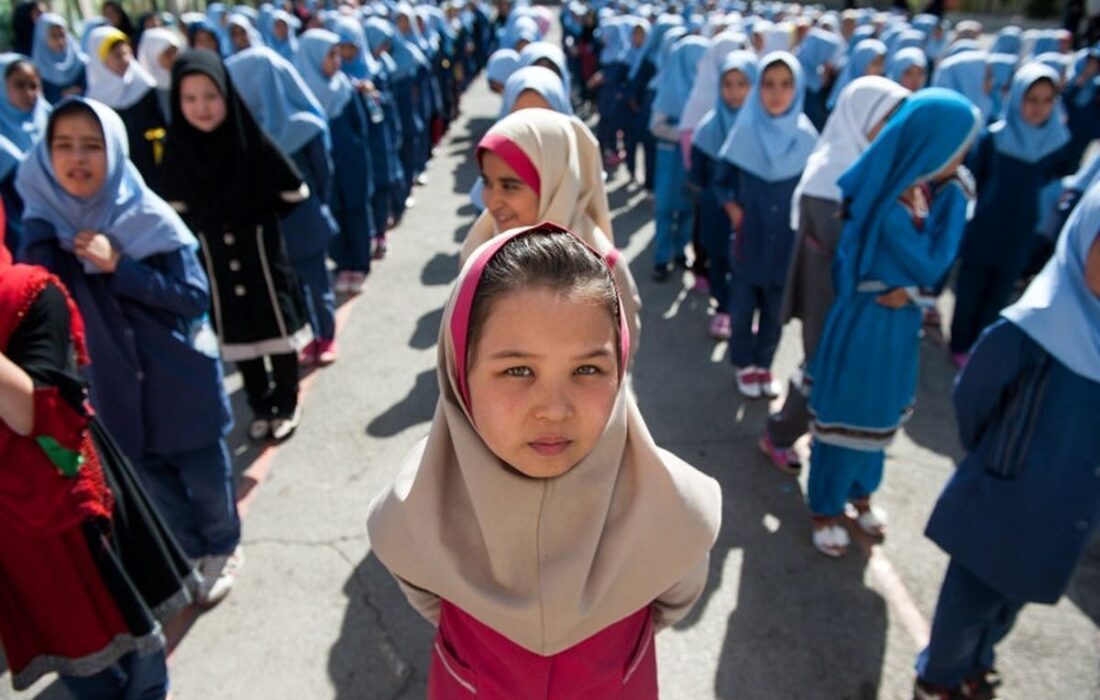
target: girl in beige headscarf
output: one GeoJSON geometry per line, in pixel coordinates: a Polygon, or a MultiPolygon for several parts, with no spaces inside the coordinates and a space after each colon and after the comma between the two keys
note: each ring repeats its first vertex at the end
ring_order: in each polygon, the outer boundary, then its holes
{"type": "Polygon", "coordinates": [[[582,697],[656,699],[657,689],[653,633],[685,616],[704,589],[709,555],[719,528],[722,495],[716,482],[654,444],[624,377],[630,341],[615,284],[603,257],[564,229],[547,223],[502,234],[477,249],[466,263],[445,310],[439,337],[439,399],[430,434],[408,454],[393,484],[371,506],[368,527],[373,552],[396,577],[412,605],[438,628],[432,654],[428,697],[539,698],[582,697]]]}
{"type": "Polygon", "coordinates": [[[497,122],[479,142],[477,154],[483,178],[483,200],[486,206],[471,228],[462,247],[460,265],[480,245],[504,230],[549,221],[570,230],[605,257],[612,270],[622,298],[633,345],[632,352],[636,352],[640,339],[640,297],[628,264],[614,247],[607,195],[604,185],[602,159],[598,142],[586,125],[578,118],[542,109],[529,109],[515,112],[497,122]]]}

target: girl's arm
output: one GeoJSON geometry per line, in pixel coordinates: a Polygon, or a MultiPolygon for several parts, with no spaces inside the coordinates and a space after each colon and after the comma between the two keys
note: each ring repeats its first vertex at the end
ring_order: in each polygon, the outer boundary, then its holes
{"type": "Polygon", "coordinates": [[[30,376],[4,354],[0,351],[0,423],[4,424],[13,432],[20,436],[28,436],[33,428],[34,407],[33,400],[34,385],[30,376]]]}
{"type": "Polygon", "coordinates": [[[176,251],[152,256],[139,261],[124,255],[120,257],[110,283],[111,289],[114,293],[153,308],[162,309],[186,319],[196,318],[207,312],[210,302],[207,280],[194,250],[186,247],[176,251]]]}
{"type": "Polygon", "coordinates": [[[715,161],[712,181],[710,186],[717,202],[726,212],[734,231],[740,231],[743,217],[743,211],[739,204],[736,189],[740,182],[740,169],[724,159],[720,158],[715,161]]]}
{"type": "Polygon", "coordinates": [[[992,138],[988,131],[983,131],[971,148],[965,159],[965,165],[972,175],[975,183],[975,189],[979,193],[990,176],[993,156],[992,138]]]}
{"type": "Polygon", "coordinates": [[[697,147],[692,146],[692,152],[690,160],[690,168],[687,175],[686,183],[692,190],[698,193],[705,189],[709,185],[710,179],[710,158],[697,147]]]}
{"type": "Polygon", "coordinates": [[[1026,337],[1020,329],[1007,320],[1001,320],[985,331],[978,340],[966,365],[956,381],[952,396],[956,411],[957,425],[962,446],[968,451],[975,449],[1002,402],[1003,393],[1014,383],[1024,367],[1025,361],[1026,337]]]}
{"type": "Polygon", "coordinates": [[[307,147],[306,156],[311,174],[306,179],[315,186],[317,191],[314,193],[322,204],[328,204],[331,200],[333,180],[333,162],[328,150],[325,146],[323,138],[319,137],[313,139],[307,147]]]}
{"type": "Polygon", "coordinates": [[[653,110],[649,127],[652,134],[656,137],[666,141],[679,144],[679,129],[669,121],[669,116],[661,112],[653,110]]]}
{"type": "Polygon", "coordinates": [[[682,579],[656,599],[653,604],[653,613],[654,621],[657,631],[673,625],[686,616],[701,596],[706,586],[710,557],[709,552],[682,579]]]}
{"type": "Polygon", "coordinates": [[[962,182],[953,178],[941,186],[931,205],[931,211],[925,222],[924,230],[920,231],[915,228],[906,209],[899,205],[892,207],[884,225],[886,229],[880,239],[880,245],[891,250],[895,259],[905,272],[908,278],[906,286],[931,287],[936,284],[957,255],[958,247],[966,228],[967,214],[970,198],[962,182]]]}

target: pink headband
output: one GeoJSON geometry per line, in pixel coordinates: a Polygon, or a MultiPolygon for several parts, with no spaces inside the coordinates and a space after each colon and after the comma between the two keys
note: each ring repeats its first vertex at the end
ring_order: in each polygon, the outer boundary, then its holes
{"type": "Polygon", "coordinates": [[[488,150],[501,157],[535,193],[541,195],[540,186],[541,182],[538,171],[524,151],[512,141],[500,134],[490,132],[483,137],[478,145],[479,163],[481,151],[488,150]]]}
{"type": "MultiPolygon", "coordinates": [[[[458,293],[451,321],[451,333],[454,347],[456,371],[459,391],[465,406],[469,409],[470,405],[466,368],[466,361],[468,338],[468,331],[474,298],[486,267],[503,246],[515,238],[526,234],[550,231],[566,233],[575,236],[572,232],[553,223],[545,222],[534,226],[517,230],[510,234],[495,237],[481,249],[480,255],[471,263],[470,270],[464,279],[458,293]]],[[[630,344],[629,331],[620,297],[619,301],[620,315],[620,357],[622,372],[625,376],[628,361],[630,344]]],[[[577,237],[594,254],[604,260],[610,268],[618,258],[618,251],[614,250],[605,258],[581,239],[577,237]]]]}

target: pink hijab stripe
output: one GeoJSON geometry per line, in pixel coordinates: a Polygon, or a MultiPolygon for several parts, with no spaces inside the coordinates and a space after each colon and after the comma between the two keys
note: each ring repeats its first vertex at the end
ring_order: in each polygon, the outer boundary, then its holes
{"type": "Polygon", "coordinates": [[[541,180],[538,170],[527,155],[518,145],[501,134],[490,132],[483,137],[478,145],[478,151],[488,150],[501,157],[535,193],[541,196],[541,180]]]}
{"type": "MultiPolygon", "coordinates": [[[[468,332],[473,303],[480,281],[488,264],[504,245],[522,235],[549,231],[567,233],[580,241],[611,268],[618,258],[618,251],[614,250],[605,258],[575,234],[551,222],[544,222],[533,226],[516,230],[496,237],[482,247],[477,257],[473,259],[458,291],[450,328],[455,356],[454,363],[459,392],[466,408],[470,410],[466,360],[468,347],[468,332]]],[[[620,343],[620,373],[625,373],[629,360],[629,350],[630,344],[629,331],[621,299],[619,297],[620,343]]]]}

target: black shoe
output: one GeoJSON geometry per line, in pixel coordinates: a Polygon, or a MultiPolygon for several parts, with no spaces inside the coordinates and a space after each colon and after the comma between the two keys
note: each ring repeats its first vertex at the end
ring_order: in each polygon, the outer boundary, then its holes
{"type": "Polygon", "coordinates": [[[682,255],[675,257],[675,262],[676,266],[682,269],[688,269],[687,257],[682,255]]]}
{"type": "Polygon", "coordinates": [[[671,271],[668,264],[660,264],[655,266],[653,273],[653,279],[658,282],[664,282],[668,280],[671,274],[671,271]]]}

